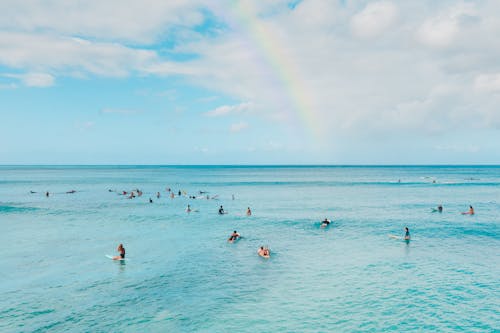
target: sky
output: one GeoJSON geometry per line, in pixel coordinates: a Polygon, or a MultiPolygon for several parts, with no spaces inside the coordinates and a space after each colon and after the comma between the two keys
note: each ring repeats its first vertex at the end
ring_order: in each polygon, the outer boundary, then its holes
{"type": "Polygon", "coordinates": [[[500,2],[495,0],[459,1],[412,0],[406,1],[295,0],[243,1],[181,0],[107,0],[68,1],[46,0],[1,0],[0,5],[0,164],[500,164],[500,2]]]}

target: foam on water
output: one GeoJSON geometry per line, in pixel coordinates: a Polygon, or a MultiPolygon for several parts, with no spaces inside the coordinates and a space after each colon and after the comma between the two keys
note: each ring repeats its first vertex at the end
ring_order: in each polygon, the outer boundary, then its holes
{"type": "Polygon", "coordinates": [[[34,331],[153,332],[255,332],[390,331],[491,332],[499,329],[500,315],[500,234],[500,167],[118,167],[0,167],[0,242],[2,249],[0,296],[0,332],[30,332],[34,331]],[[165,187],[197,195],[202,190],[218,196],[218,200],[169,198],[165,187]],[[114,262],[103,256],[115,252],[118,243],[124,243],[129,261],[114,262]],[[389,234],[402,235],[404,226],[410,227],[412,239],[410,243],[388,238],[389,234]],[[136,188],[143,190],[143,197],[132,199],[107,190],[128,191],[136,188]],[[256,252],[259,245],[269,245],[273,255],[269,261],[258,257],[256,252]],[[225,241],[234,229],[245,237],[233,245],[225,241]],[[334,220],[328,228],[319,228],[319,221],[327,217],[334,220]],[[462,216],[470,203],[476,209],[476,216],[462,216]],[[430,213],[439,203],[444,206],[444,213],[430,213]],[[216,214],[220,204],[230,213],[223,216],[216,214]],[[187,204],[200,212],[185,213],[187,204]],[[253,210],[251,218],[244,215],[248,205],[253,210]]]}

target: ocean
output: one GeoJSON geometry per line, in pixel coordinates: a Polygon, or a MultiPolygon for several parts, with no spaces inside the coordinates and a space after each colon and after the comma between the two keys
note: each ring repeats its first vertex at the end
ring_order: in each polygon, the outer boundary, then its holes
{"type": "Polygon", "coordinates": [[[500,332],[500,166],[0,166],[0,332],[413,332],[500,332]],[[126,261],[111,261],[106,255],[117,255],[116,248],[121,242],[126,249],[126,261]],[[257,251],[261,245],[271,249],[271,259],[259,258],[257,251]],[[226,242],[234,229],[244,237],[233,244],[226,242]],[[142,196],[128,200],[128,193],[136,189],[143,191],[142,196]],[[410,229],[411,241],[402,240],[405,226],[410,229]],[[327,218],[333,221],[327,228],[320,228],[320,221],[327,218]],[[470,206],[474,207],[475,215],[462,215],[470,206]],[[443,213],[431,211],[439,205],[443,205],[443,213]],[[221,204],[228,214],[217,214],[221,204]],[[174,198],[169,197],[168,187],[176,194],[174,198]],[[251,207],[252,215],[246,216],[247,207],[251,207]],[[193,211],[186,213],[188,203],[193,211]]]}

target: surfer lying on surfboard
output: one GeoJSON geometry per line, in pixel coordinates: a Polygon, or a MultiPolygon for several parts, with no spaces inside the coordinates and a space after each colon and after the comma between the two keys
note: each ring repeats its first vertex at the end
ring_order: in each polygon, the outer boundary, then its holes
{"type": "Polygon", "coordinates": [[[473,208],[470,204],[469,209],[467,212],[462,212],[462,215],[474,215],[475,213],[473,208]]]}
{"type": "Polygon", "coordinates": [[[242,237],[241,236],[235,229],[234,231],[228,239],[228,242],[232,243],[242,237]]]}

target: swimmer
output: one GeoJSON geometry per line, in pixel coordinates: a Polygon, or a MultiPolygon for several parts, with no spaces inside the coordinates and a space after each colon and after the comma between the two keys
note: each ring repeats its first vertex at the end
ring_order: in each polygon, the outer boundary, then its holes
{"type": "Polygon", "coordinates": [[[120,260],[125,259],[125,247],[124,249],[123,244],[120,243],[117,249],[118,252],[120,253],[119,256],[115,256],[111,259],[116,260],[120,260]]]}
{"type": "Polygon", "coordinates": [[[189,204],[187,206],[186,212],[189,213],[192,211],[189,204]]]}
{"type": "Polygon", "coordinates": [[[231,235],[227,241],[232,243],[242,237],[241,236],[235,229],[234,231],[231,235]]]}
{"type": "Polygon", "coordinates": [[[218,212],[221,216],[222,215],[226,213],[224,210],[222,205],[221,205],[218,212]]]}
{"type": "Polygon", "coordinates": [[[410,241],[408,240],[410,240],[410,236],[409,229],[408,227],[405,227],[405,233],[404,240],[410,241]]]}
{"type": "Polygon", "coordinates": [[[248,207],[246,213],[247,216],[251,216],[252,214],[250,207],[248,207]]]}
{"type": "Polygon", "coordinates": [[[152,198],[149,198],[149,203],[153,203],[153,202],[152,198]]]}
{"type": "Polygon", "coordinates": [[[326,227],[332,222],[326,218],[322,221],[321,222],[321,227],[326,227]]]}
{"type": "Polygon", "coordinates": [[[270,252],[268,248],[263,248],[265,247],[261,246],[258,251],[258,255],[264,258],[270,258],[270,252]]]}

